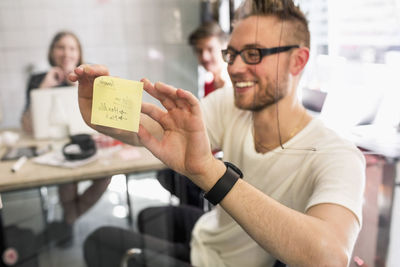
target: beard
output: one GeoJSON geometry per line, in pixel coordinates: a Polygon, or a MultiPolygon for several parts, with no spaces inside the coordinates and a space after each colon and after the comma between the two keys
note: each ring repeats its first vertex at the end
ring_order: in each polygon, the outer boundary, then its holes
{"type": "Polygon", "coordinates": [[[263,110],[279,102],[287,93],[287,80],[281,81],[277,84],[272,82],[267,82],[267,85],[262,87],[258,83],[259,89],[254,89],[253,98],[251,101],[245,101],[239,96],[235,94],[235,106],[241,109],[256,112],[263,110]]]}

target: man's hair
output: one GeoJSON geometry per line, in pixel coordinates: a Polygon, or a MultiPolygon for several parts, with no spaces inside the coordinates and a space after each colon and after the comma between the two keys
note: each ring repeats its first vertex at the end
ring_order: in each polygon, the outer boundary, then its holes
{"type": "Polygon", "coordinates": [[[298,5],[296,6],[292,0],[246,0],[236,12],[236,20],[241,20],[251,16],[270,16],[274,17],[283,23],[289,23],[290,27],[283,27],[285,41],[296,42],[291,44],[298,44],[310,48],[310,34],[308,26],[308,21],[304,13],[300,9],[298,5]]]}
{"type": "Polygon", "coordinates": [[[53,51],[57,42],[65,36],[69,36],[73,37],[76,41],[78,45],[79,53],[79,57],[78,66],[82,64],[83,64],[83,58],[81,44],[78,38],[74,33],[67,31],[63,31],[56,33],[56,34],[53,38],[50,44],[48,52],[48,60],[51,66],[56,66],[56,65],[53,58],[53,51]]]}
{"type": "Polygon", "coordinates": [[[217,22],[213,21],[208,21],[202,24],[191,33],[188,39],[189,43],[191,46],[195,46],[198,41],[198,40],[207,38],[212,37],[217,37],[218,39],[221,43],[226,42],[228,38],[228,34],[225,33],[221,28],[217,22]]]}

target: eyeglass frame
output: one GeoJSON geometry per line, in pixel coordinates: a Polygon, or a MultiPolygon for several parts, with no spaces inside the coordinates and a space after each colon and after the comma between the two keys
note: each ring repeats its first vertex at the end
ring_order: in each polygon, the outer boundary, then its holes
{"type": "Polygon", "coordinates": [[[249,65],[255,65],[260,63],[264,57],[270,55],[288,51],[294,48],[300,48],[300,46],[298,45],[292,45],[288,46],[282,46],[270,48],[260,48],[248,47],[241,49],[243,50],[238,51],[232,48],[225,49],[221,50],[222,56],[224,61],[230,65],[232,65],[236,59],[237,55],[240,55],[243,61],[244,62],[249,65]],[[246,60],[243,54],[243,51],[250,50],[250,49],[259,51],[260,57],[258,61],[259,62],[250,63],[246,60]],[[228,55],[228,50],[232,51],[234,52],[232,61],[228,62],[225,57],[228,55]]]}

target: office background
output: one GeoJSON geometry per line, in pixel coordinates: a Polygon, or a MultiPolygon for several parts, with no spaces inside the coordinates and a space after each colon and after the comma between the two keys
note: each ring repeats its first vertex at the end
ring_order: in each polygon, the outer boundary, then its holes
{"type": "Polygon", "coordinates": [[[1,0],[0,5],[0,81],[0,103],[3,119],[0,123],[0,128],[19,127],[19,121],[25,102],[25,94],[29,73],[48,70],[47,53],[49,44],[55,33],[61,30],[69,30],[77,34],[82,44],[85,62],[103,64],[109,67],[111,74],[122,78],[138,80],[145,77],[153,81],[162,81],[192,91],[197,91],[197,63],[187,42],[187,36],[200,23],[200,15],[199,11],[200,1],[195,0],[76,0],[1,0]]]}
{"type": "MultiPolygon", "coordinates": [[[[216,14],[223,28],[229,32],[229,11],[238,7],[242,0],[85,0],[1,0],[0,5],[0,111],[3,118],[0,122],[0,128],[18,127],[20,117],[25,101],[25,92],[28,78],[31,73],[48,70],[47,55],[48,46],[55,33],[61,30],[70,30],[76,33],[82,42],[85,61],[89,63],[100,63],[108,66],[112,75],[130,79],[150,78],[153,82],[160,80],[196,92],[197,88],[197,70],[196,61],[186,39],[191,30],[206,16],[204,6],[208,3],[208,12],[216,14]]],[[[311,60],[303,77],[301,86],[330,93],[325,113],[326,120],[334,126],[351,126],[363,120],[364,113],[378,112],[380,122],[395,124],[400,121],[400,109],[394,100],[400,96],[396,86],[400,59],[400,0],[337,1],[329,0],[296,0],[306,12],[309,20],[312,37],[311,48],[311,60]],[[372,108],[378,105],[382,108],[378,111],[372,108]],[[363,101],[353,100],[362,97],[363,101]]]]}
{"type": "MultiPolygon", "coordinates": [[[[75,32],[82,42],[85,61],[89,63],[100,63],[108,66],[112,75],[137,80],[145,76],[154,81],[162,81],[196,92],[198,71],[196,59],[186,41],[188,33],[200,23],[202,6],[206,1],[227,11],[230,5],[237,8],[241,0],[84,0],[0,0],[0,112],[2,116],[0,123],[0,129],[19,127],[19,121],[25,102],[25,92],[28,78],[31,73],[48,70],[47,56],[48,46],[55,33],[61,30],[69,30],[75,32]]],[[[297,0],[309,16],[312,38],[312,56],[300,86],[328,93],[326,104],[320,115],[334,128],[350,127],[361,122],[373,122],[393,127],[400,122],[400,92],[397,79],[400,68],[400,0],[297,0]]],[[[218,10],[224,29],[228,29],[226,21],[230,17],[218,10]]]]}

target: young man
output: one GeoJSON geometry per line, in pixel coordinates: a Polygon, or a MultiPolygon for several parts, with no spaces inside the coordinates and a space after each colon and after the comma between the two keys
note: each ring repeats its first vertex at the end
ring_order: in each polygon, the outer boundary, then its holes
{"type": "Polygon", "coordinates": [[[198,62],[206,71],[212,75],[212,77],[204,79],[204,88],[199,88],[199,97],[207,96],[210,93],[229,84],[229,78],[226,72],[226,65],[223,60],[221,54],[221,50],[225,47],[228,37],[228,36],[215,21],[210,21],[202,24],[191,33],[189,37],[189,43],[192,47],[197,57],[198,62]]]}
{"type": "MultiPolygon", "coordinates": [[[[205,97],[212,92],[225,86],[231,86],[226,64],[222,59],[221,50],[226,47],[228,36],[221,28],[217,22],[213,21],[207,21],[202,24],[193,31],[189,36],[188,41],[197,57],[198,64],[202,66],[207,73],[200,76],[199,81],[198,96],[201,98],[205,97]]],[[[184,176],[180,176],[170,169],[165,169],[157,172],[157,179],[170,193],[177,196],[182,204],[193,206],[204,210],[204,206],[201,189],[200,189],[184,176]],[[177,189],[176,184],[180,185],[177,189]],[[182,190],[179,192],[178,188],[182,190]]],[[[144,219],[149,211],[153,217],[154,208],[144,210],[143,217],[139,217],[144,219]]],[[[157,208],[157,213],[160,213],[157,208]]]]}
{"type": "MultiPolygon", "coordinates": [[[[365,160],[356,147],[329,130],[317,119],[311,119],[296,96],[296,88],[309,57],[309,32],[305,16],[291,1],[277,0],[253,0],[251,4],[251,10],[236,24],[227,50],[223,51],[234,89],[219,90],[204,99],[201,104],[189,92],[160,83],[154,85],[144,79],[146,91],[159,100],[167,110],[145,103],[141,107],[143,115],[138,135],[119,130],[91,125],[96,129],[132,144],[141,143],[171,168],[188,177],[206,192],[206,197],[218,206],[204,215],[194,225],[190,250],[193,266],[273,266],[276,258],[290,266],[347,266],[360,228],[364,177],[365,160]],[[235,164],[244,174],[243,179],[238,179],[240,171],[231,165],[215,159],[211,152],[211,148],[221,148],[224,152],[224,160],[235,164]]],[[[83,117],[90,124],[90,116],[93,78],[100,75],[108,75],[107,68],[100,66],[82,66],[69,78],[80,81],[80,106],[83,117]]],[[[96,245],[92,253],[104,253],[107,247],[106,236],[97,235],[91,242],[96,245]]],[[[152,250],[157,250],[153,242],[129,244],[133,247],[143,245],[152,250]]],[[[174,255],[174,249],[167,248],[166,253],[174,255]]],[[[117,245],[123,248],[126,238],[117,245]]]]}

